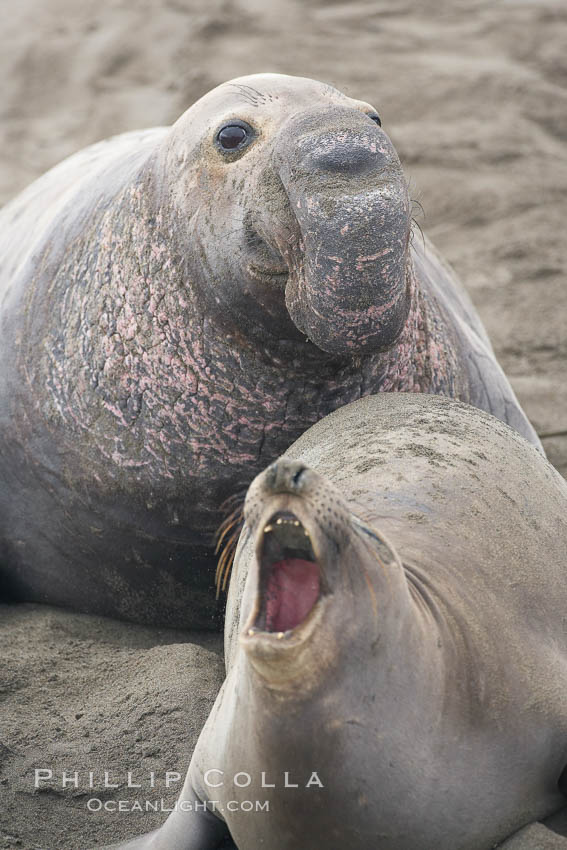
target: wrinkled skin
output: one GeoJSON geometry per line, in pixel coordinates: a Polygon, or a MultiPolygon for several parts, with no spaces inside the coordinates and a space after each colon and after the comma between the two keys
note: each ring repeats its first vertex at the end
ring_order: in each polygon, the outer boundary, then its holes
{"type": "Polygon", "coordinates": [[[222,519],[225,499],[243,492],[253,477],[320,417],[360,396],[383,391],[419,391],[451,396],[490,410],[534,442],[538,442],[496,361],[476,314],[428,243],[411,239],[410,201],[399,160],[385,132],[373,120],[374,109],[314,80],[259,74],[222,85],[197,102],[170,128],[128,134],[85,150],[41,178],[2,212],[0,223],[0,557],[3,592],[16,599],[40,600],[147,623],[202,628],[215,626],[213,531],[222,519]],[[248,128],[245,146],[227,151],[220,146],[218,131],[233,121],[248,128]]]}
{"type": "Polygon", "coordinates": [[[228,829],[239,850],[317,848],[339,850],[490,850],[504,840],[506,849],[565,848],[567,840],[538,822],[563,808],[567,757],[567,653],[565,572],[567,484],[536,450],[509,428],[475,408],[430,395],[373,395],[341,409],[314,426],[251,484],[246,501],[246,520],[231,581],[225,630],[227,678],[198,741],[177,808],[157,831],[117,846],[122,850],[214,850],[228,829]],[[265,629],[257,615],[269,599],[265,558],[278,516],[294,518],[307,531],[322,574],[323,591],[305,619],[285,634],[265,629]],[[269,803],[269,810],[244,808],[245,801],[269,803]],[[314,771],[323,785],[308,784],[314,771]]]}

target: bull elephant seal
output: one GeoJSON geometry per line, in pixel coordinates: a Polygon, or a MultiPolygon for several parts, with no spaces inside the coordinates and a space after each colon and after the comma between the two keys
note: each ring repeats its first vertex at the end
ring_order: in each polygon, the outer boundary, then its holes
{"type": "Polygon", "coordinates": [[[419,391],[452,396],[487,409],[537,441],[493,355],[477,316],[431,247],[410,240],[410,204],[399,160],[372,107],[315,81],[277,75],[257,75],[221,85],[192,106],[172,127],[128,134],[87,149],[47,173],[4,210],[0,222],[0,559],[4,591],[16,599],[38,600],[142,622],[181,627],[210,627],[214,610],[211,534],[222,518],[221,506],[232,494],[243,493],[253,477],[318,419],[358,397],[380,391],[419,391]]]}
{"type": "Polygon", "coordinates": [[[509,427],[470,406],[433,396],[394,394],[368,397],[341,409],[314,426],[252,484],[245,505],[246,523],[236,558],[227,607],[226,644],[228,676],[195,749],[178,807],[158,831],[121,846],[126,850],[212,850],[227,827],[240,850],[322,847],[335,850],[488,850],[531,823],[552,814],[567,802],[559,788],[567,761],[567,644],[566,617],[567,484],[544,458],[509,427]],[[199,810],[207,800],[212,811],[199,810]]]}

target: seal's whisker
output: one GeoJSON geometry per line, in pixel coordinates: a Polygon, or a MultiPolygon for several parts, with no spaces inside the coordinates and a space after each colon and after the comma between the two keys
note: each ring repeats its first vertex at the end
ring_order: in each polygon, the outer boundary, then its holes
{"type": "Polygon", "coordinates": [[[225,516],[214,535],[214,540],[217,541],[222,535],[226,527],[233,525],[235,521],[242,520],[244,499],[246,494],[246,489],[235,493],[228,497],[220,506],[220,513],[225,516]]]}
{"type": "Polygon", "coordinates": [[[220,526],[215,536],[216,541],[215,554],[218,554],[225,538],[239,523],[241,510],[237,509],[228,517],[226,518],[220,526]]]}
{"type": "Polygon", "coordinates": [[[227,548],[225,549],[226,561],[222,583],[222,591],[225,592],[227,588],[228,582],[234,561],[235,551],[236,553],[236,547],[240,534],[240,528],[232,535],[227,544],[227,548]]]}
{"type": "Polygon", "coordinates": [[[225,549],[222,554],[218,562],[216,572],[215,578],[216,592],[216,598],[218,599],[221,589],[223,581],[226,564],[227,559],[229,550],[225,549]]]}
{"type": "Polygon", "coordinates": [[[419,230],[422,240],[423,246],[423,250],[426,250],[424,233],[420,225],[415,218],[412,217],[411,222],[412,220],[412,227],[410,239],[410,243],[413,244],[413,240],[415,231],[414,228],[415,226],[419,230]]]}
{"type": "Polygon", "coordinates": [[[221,509],[230,512],[220,525],[213,539],[216,541],[215,554],[222,552],[218,561],[215,575],[216,597],[218,598],[221,589],[225,590],[235,554],[237,541],[244,523],[243,510],[243,497],[242,493],[237,493],[226,499],[221,509]]]}
{"type": "Polygon", "coordinates": [[[223,513],[227,513],[232,512],[241,507],[244,504],[245,496],[246,498],[247,486],[229,495],[222,503],[219,510],[223,513]]]}
{"type": "Polygon", "coordinates": [[[218,561],[216,573],[217,583],[224,574],[223,571],[226,563],[227,557],[230,557],[230,544],[234,536],[234,531],[226,541],[218,561]]]}
{"type": "Polygon", "coordinates": [[[215,577],[216,585],[216,596],[218,599],[221,589],[224,593],[227,587],[228,581],[230,575],[236,549],[237,542],[239,537],[241,528],[239,526],[228,539],[218,563],[215,577]]]}
{"type": "Polygon", "coordinates": [[[412,204],[418,207],[421,212],[422,215],[425,216],[425,212],[423,206],[419,200],[412,198],[411,201],[412,204]]]}

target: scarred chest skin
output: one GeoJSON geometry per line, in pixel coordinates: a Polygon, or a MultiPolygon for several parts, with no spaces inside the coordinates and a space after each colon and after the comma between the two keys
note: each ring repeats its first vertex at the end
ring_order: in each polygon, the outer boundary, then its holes
{"type": "Polygon", "coordinates": [[[260,347],[233,328],[209,318],[188,276],[191,272],[180,253],[172,251],[176,234],[167,228],[164,210],[147,210],[148,187],[143,182],[125,191],[126,198],[100,215],[95,238],[79,239],[45,292],[41,280],[26,304],[27,329],[17,349],[18,371],[29,387],[29,407],[44,419],[46,428],[66,445],[67,475],[78,483],[85,477],[84,459],[88,457],[90,486],[123,487],[150,497],[156,487],[183,498],[189,477],[199,488],[199,503],[190,505],[175,504],[175,512],[189,510],[194,523],[212,531],[220,520],[219,501],[245,487],[251,478],[315,422],[333,410],[364,395],[380,391],[428,392],[468,399],[468,387],[458,368],[458,342],[433,296],[418,290],[411,268],[407,283],[412,292],[411,308],[400,339],[390,350],[362,358],[339,359],[323,353],[307,340],[275,340],[260,347]]]}

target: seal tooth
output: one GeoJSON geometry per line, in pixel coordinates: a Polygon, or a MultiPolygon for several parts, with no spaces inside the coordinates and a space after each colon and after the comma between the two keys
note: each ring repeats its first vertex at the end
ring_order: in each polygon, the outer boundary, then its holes
{"type": "Polygon", "coordinates": [[[264,533],[268,533],[273,531],[273,525],[268,525],[264,527],[264,533]]]}
{"type": "Polygon", "coordinates": [[[280,640],[284,638],[285,637],[285,633],[283,632],[279,632],[277,635],[277,639],[280,640]]]}
{"type": "Polygon", "coordinates": [[[298,527],[300,526],[300,522],[297,520],[296,519],[293,523],[294,526],[298,527]]]}
{"type": "Polygon", "coordinates": [[[277,526],[278,525],[281,525],[283,522],[282,518],[278,518],[276,521],[277,526]]]}

